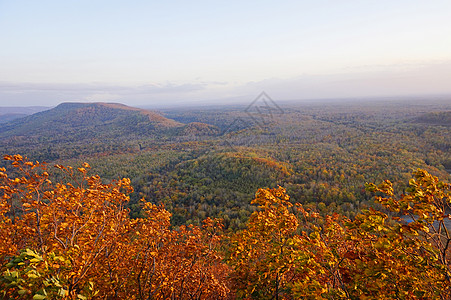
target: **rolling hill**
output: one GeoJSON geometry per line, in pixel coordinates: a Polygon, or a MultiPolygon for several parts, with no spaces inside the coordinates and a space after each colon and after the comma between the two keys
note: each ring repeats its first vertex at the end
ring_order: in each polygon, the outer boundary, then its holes
{"type": "Polygon", "coordinates": [[[106,135],[129,134],[145,135],[166,130],[171,128],[184,126],[182,124],[151,111],[131,107],[120,104],[104,103],[63,103],[54,108],[41,112],[4,124],[0,127],[0,137],[7,138],[12,136],[41,137],[46,136],[50,138],[65,137],[69,138],[70,135],[74,135],[79,139],[104,136],[106,135]]]}
{"type": "Polygon", "coordinates": [[[157,145],[159,141],[165,141],[172,138],[185,137],[189,139],[193,136],[216,134],[219,130],[213,126],[201,123],[184,124],[165,117],[153,111],[132,107],[117,103],[62,103],[54,108],[0,124],[0,147],[7,153],[14,153],[18,152],[49,161],[65,157],[76,157],[80,155],[89,155],[105,153],[119,153],[132,151],[136,148],[142,149],[157,145]]]}
{"type": "Polygon", "coordinates": [[[430,112],[422,115],[413,120],[413,122],[418,123],[433,125],[447,126],[451,126],[451,111],[442,111],[438,112],[430,112]]]}
{"type": "Polygon", "coordinates": [[[21,118],[35,113],[49,109],[49,107],[38,106],[20,107],[13,107],[7,106],[9,107],[0,107],[0,123],[4,123],[9,122],[15,119],[21,118]]]}
{"type": "Polygon", "coordinates": [[[13,113],[9,113],[5,114],[1,114],[0,117],[0,123],[6,123],[16,119],[22,118],[28,116],[27,114],[13,113]]]}

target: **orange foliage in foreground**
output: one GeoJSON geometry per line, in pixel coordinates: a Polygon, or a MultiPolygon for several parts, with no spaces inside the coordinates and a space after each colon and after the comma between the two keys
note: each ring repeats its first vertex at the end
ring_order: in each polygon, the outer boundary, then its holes
{"type": "Polygon", "coordinates": [[[65,174],[67,183],[52,183],[45,164],[30,162],[20,156],[5,156],[21,175],[10,179],[5,169],[0,170],[0,296],[4,299],[223,299],[231,298],[256,299],[445,299],[451,298],[450,283],[450,235],[445,220],[450,219],[451,186],[421,170],[416,171],[405,196],[395,197],[389,180],[378,186],[371,184],[367,188],[381,194],[375,199],[393,214],[408,216],[410,223],[373,209],[362,211],[353,221],[337,214],[324,217],[291,203],[283,188],[259,189],[253,202],[261,208],[252,214],[247,229],[227,236],[221,234],[222,226],[218,220],[206,219],[202,227],[191,226],[174,229],[170,227],[170,214],[162,207],[143,201],[144,218],[131,219],[126,208],[131,190],[129,178],[104,185],[98,176],[87,176],[88,164],[74,171],[71,167],[55,166],[65,174]]]}
{"type": "Polygon", "coordinates": [[[0,174],[2,197],[0,205],[0,234],[2,241],[0,248],[0,260],[3,276],[0,286],[5,298],[17,298],[50,299],[61,297],[85,299],[89,298],[134,299],[204,298],[211,299],[224,298],[227,294],[226,278],[229,270],[216,250],[218,245],[221,226],[216,220],[206,219],[203,227],[181,227],[176,231],[170,229],[170,214],[163,208],[144,202],[145,218],[131,219],[125,206],[129,198],[125,194],[132,191],[129,179],[124,179],[108,184],[102,184],[99,176],[87,176],[87,164],[75,171],[69,167],[55,166],[64,172],[71,183],[51,183],[45,164],[27,162],[20,155],[6,156],[23,176],[9,179],[4,169],[0,174]]]}

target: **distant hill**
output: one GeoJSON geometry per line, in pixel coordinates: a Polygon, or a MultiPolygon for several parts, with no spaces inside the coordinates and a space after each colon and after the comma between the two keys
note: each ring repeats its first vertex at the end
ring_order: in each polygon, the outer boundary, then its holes
{"type": "Polygon", "coordinates": [[[108,155],[112,153],[121,153],[154,149],[169,141],[175,142],[197,140],[200,136],[216,136],[221,132],[218,128],[208,124],[197,122],[184,124],[165,117],[154,111],[132,107],[117,103],[62,103],[54,108],[0,124],[0,148],[6,153],[20,153],[38,160],[52,161],[59,159],[95,155],[108,155]]]}
{"type": "Polygon", "coordinates": [[[164,117],[155,112],[115,103],[62,103],[55,108],[37,113],[29,116],[6,123],[0,125],[0,137],[4,138],[13,137],[33,137],[46,138],[52,140],[69,140],[76,139],[80,140],[92,138],[106,137],[118,137],[124,135],[135,135],[144,136],[159,133],[175,127],[181,127],[185,125],[164,117]]]}
{"type": "Polygon", "coordinates": [[[10,113],[6,114],[1,114],[0,117],[0,123],[6,123],[11,121],[17,119],[28,116],[28,114],[10,113]]]}
{"type": "Polygon", "coordinates": [[[16,107],[1,107],[0,105],[0,123],[4,123],[9,122],[15,119],[21,118],[35,113],[49,109],[49,107],[39,106],[16,107]]]}
{"type": "Polygon", "coordinates": [[[42,111],[50,109],[50,107],[40,106],[22,106],[24,107],[16,106],[0,106],[0,115],[7,114],[20,114],[29,115],[42,111]]]}
{"type": "Polygon", "coordinates": [[[413,122],[417,123],[421,123],[434,125],[451,126],[451,111],[442,111],[440,112],[433,112],[427,113],[418,117],[413,120],[413,122]]]}

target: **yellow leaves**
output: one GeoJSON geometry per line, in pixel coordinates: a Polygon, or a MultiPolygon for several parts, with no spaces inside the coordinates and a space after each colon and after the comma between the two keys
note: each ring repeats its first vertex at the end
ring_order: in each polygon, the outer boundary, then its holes
{"type": "MultiPolygon", "coordinates": [[[[416,218],[424,219],[406,224],[400,218],[396,220],[375,209],[364,211],[351,220],[337,214],[325,217],[318,212],[304,210],[301,204],[292,209],[284,188],[259,189],[253,202],[261,208],[252,214],[247,228],[233,235],[220,245],[222,224],[217,220],[207,218],[202,226],[181,226],[175,230],[170,227],[170,213],[161,206],[141,200],[146,217],[131,220],[125,207],[131,182],[125,178],[109,184],[102,184],[100,177],[74,175],[81,182],[70,184],[43,184],[50,174],[39,166],[37,171],[6,182],[2,190],[7,197],[18,197],[20,184],[24,184],[24,214],[11,222],[8,205],[0,206],[5,213],[0,221],[0,256],[12,255],[18,249],[26,248],[39,249],[39,254],[30,249],[21,252],[22,257],[10,265],[9,276],[22,276],[27,283],[41,288],[44,282],[55,289],[49,298],[60,295],[77,297],[75,290],[84,292],[78,298],[112,298],[117,290],[119,299],[139,295],[139,289],[158,298],[182,297],[189,290],[192,298],[224,299],[229,294],[228,276],[233,268],[231,276],[239,297],[273,298],[277,289],[281,298],[349,298],[389,298],[399,291],[399,295],[414,295],[413,286],[422,298],[434,298],[433,288],[448,285],[445,277],[449,263],[443,264],[436,246],[443,238],[435,240],[433,221],[443,222],[445,209],[438,209],[436,202],[449,200],[449,185],[440,184],[423,172],[414,179],[415,189],[400,197],[379,198],[386,208],[401,211],[411,209],[416,218]],[[228,266],[223,263],[219,246],[228,254],[228,266]],[[30,265],[35,267],[36,273],[22,273],[30,265]],[[39,208],[39,226],[37,219],[38,214],[31,207],[39,208]]],[[[387,181],[377,187],[373,185],[374,191],[391,193],[391,182],[387,181]]],[[[70,168],[55,166],[72,176],[70,168]]],[[[84,164],[78,171],[85,173],[90,165],[84,164]]],[[[34,293],[21,290],[30,297],[34,293]]]]}
{"type": "Polygon", "coordinates": [[[310,216],[313,218],[318,218],[319,217],[319,213],[313,212],[311,212],[310,216]]]}
{"type": "Polygon", "coordinates": [[[131,180],[128,178],[122,178],[121,182],[119,183],[122,185],[127,186],[131,184],[131,180]]]}
{"type": "MultiPolygon", "coordinates": [[[[296,234],[281,229],[275,232],[274,228],[286,228],[290,222],[290,215],[280,198],[282,194],[269,190],[259,190],[253,203],[259,204],[262,210],[252,215],[247,229],[241,232],[233,239],[233,250],[230,263],[235,269],[237,277],[234,281],[244,298],[252,295],[263,298],[274,293],[276,278],[281,279],[285,273],[295,269],[295,273],[289,273],[292,280],[290,284],[296,297],[334,298],[341,294],[340,298],[376,298],[391,299],[395,293],[412,295],[412,286],[423,297],[436,298],[437,278],[446,278],[441,275],[435,251],[431,250],[431,245],[425,239],[431,228],[427,223],[400,224],[401,218],[389,220],[387,215],[374,209],[369,209],[352,221],[337,215],[324,217],[315,212],[308,212],[298,205],[297,209],[305,219],[303,225],[309,231],[296,234]],[[342,284],[338,285],[338,277],[342,284]],[[416,237],[419,232],[422,236],[416,237]]],[[[388,208],[396,210],[412,208],[420,219],[442,222],[447,216],[437,207],[416,202],[416,198],[406,196],[406,206],[403,199],[394,199],[391,181],[386,181],[379,186],[372,185],[374,191],[390,194],[393,198],[377,198],[388,208]]],[[[440,189],[428,188],[427,193],[436,193],[440,195],[440,189]]],[[[424,186],[435,180],[429,179],[421,183],[424,186]]],[[[417,196],[427,194],[416,191],[417,196]]],[[[428,202],[432,203],[432,197],[428,196],[428,202]]],[[[415,183],[422,181],[417,177],[415,183]]],[[[438,199],[449,199],[441,196],[438,199]]]]}

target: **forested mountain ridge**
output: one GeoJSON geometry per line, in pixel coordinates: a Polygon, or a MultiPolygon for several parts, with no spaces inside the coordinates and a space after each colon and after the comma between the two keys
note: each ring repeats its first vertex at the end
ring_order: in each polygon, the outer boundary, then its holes
{"type": "Polygon", "coordinates": [[[0,123],[6,123],[11,121],[17,119],[28,116],[27,114],[13,113],[9,113],[5,114],[1,114],[0,117],[0,123]]]}
{"type": "Polygon", "coordinates": [[[12,121],[12,120],[21,118],[42,111],[49,109],[48,107],[38,106],[18,107],[4,106],[0,106],[0,123],[4,123],[12,121]]]}
{"type": "Polygon", "coordinates": [[[162,130],[184,125],[173,120],[165,118],[155,112],[113,103],[62,103],[55,108],[34,114],[30,116],[17,120],[11,122],[0,127],[0,135],[6,137],[13,135],[34,136],[32,135],[49,136],[63,134],[67,135],[72,133],[81,131],[85,133],[90,132],[103,135],[111,131],[116,131],[122,129],[128,132],[138,132],[143,134],[147,132],[162,130]]]}
{"type": "Polygon", "coordinates": [[[165,139],[177,136],[216,135],[220,130],[213,126],[197,122],[192,124],[184,124],[165,117],[154,111],[132,107],[117,103],[75,103],[62,103],[54,108],[0,124],[0,146],[8,152],[10,148],[22,153],[32,150],[40,160],[50,161],[61,158],[72,158],[82,155],[90,155],[102,153],[108,154],[114,152],[128,152],[144,148],[153,143],[148,141],[159,139],[165,139]]]}

